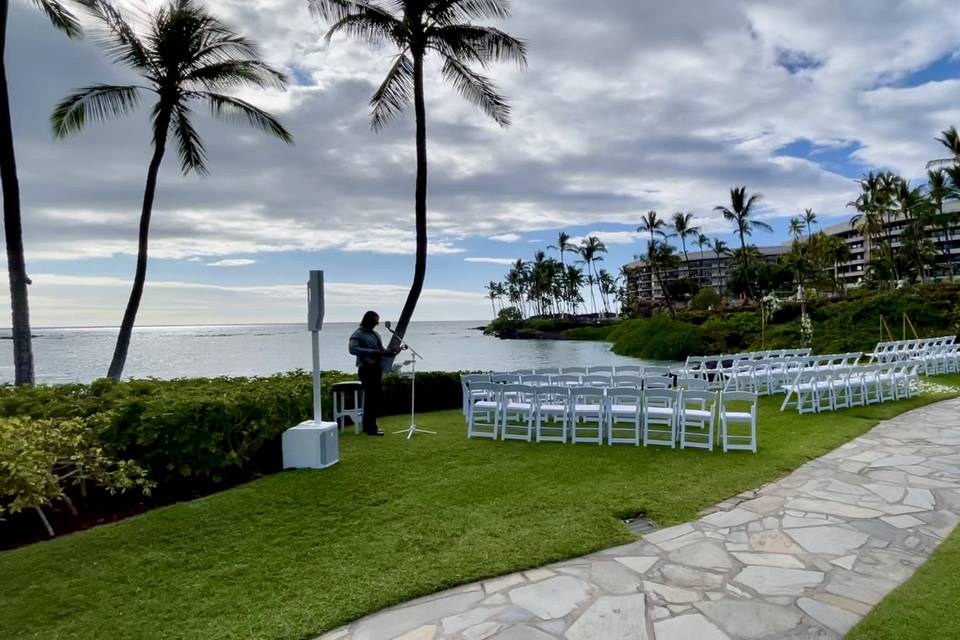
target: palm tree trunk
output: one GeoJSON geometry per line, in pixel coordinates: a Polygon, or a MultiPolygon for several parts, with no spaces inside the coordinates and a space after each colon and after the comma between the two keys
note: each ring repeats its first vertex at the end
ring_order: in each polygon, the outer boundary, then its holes
{"type": "Polygon", "coordinates": [[[5,63],[6,30],[9,0],[0,0],[0,180],[2,184],[4,227],[11,303],[15,385],[32,385],[34,381],[34,371],[27,285],[27,278],[24,255],[19,191],[5,63]]]}
{"type": "Polygon", "coordinates": [[[751,299],[755,298],[749,271],[748,260],[743,232],[741,231],[739,235],[741,246],[741,253],[743,266],[748,292],[751,299]]]}
{"type": "Polygon", "coordinates": [[[415,196],[415,214],[416,248],[414,276],[412,284],[396,326],[396,333],[389,344],[393,348],[399,346],[400,340],[405,334],[422,290],[425,277],[427,253],[427,175],[428,169],[426,139],[426,120],[424,94],[423,65],[423,49],[412,51],[414,66],[414,97],[416,128],[416,158],[417,166],[415,196]]]}
{"type": "Polygon", "coordinates": [[[119,381],[122,375],[137,314],[142,297],[145,282],[148,257],[149,228],[156,191],[157,179],[165,149],[167,131],[171,117],[169,112],[161,112],[157,119],[155,128],[154,153],[149,165],[140,221],[138,241],[138,255],[133,285],[126,309],[123,317],[112,360],[106,377],[119,381]]]}

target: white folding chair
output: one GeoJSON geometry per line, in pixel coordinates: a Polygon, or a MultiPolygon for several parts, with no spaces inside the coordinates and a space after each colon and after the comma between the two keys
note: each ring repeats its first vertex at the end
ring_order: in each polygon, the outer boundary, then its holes
{"type": "Polygon", "coordinates": [[[560,375],[552,376],[552,384],[570,387],[580,385],[581,377],[579,374],[562,374],[560,375]]]}
{"type": "Polygon", "coordinates": [[[604,411],[605,407],[605,389],[593,387],[574,387],[570,389],[571,417],[570,429],[571,433],[571,440],[574,444],[579,443],[591,443],[602,444],[605,421],[604,411]]]}
{"type": "Polygon", "coordinates": [[[636,446],[640,444],[642,423],[641,419],[642,403],[642,392],[636,387],[612,387],[607,390],[606,400],[607,440],[608,445],[619,444],[632,444],[636,446]]]}
{"type": "Polygon", "coordinates": [[[675,447],[676,443],[678,391],[671,389],[645,389],[643,395],[643,411],[642,415],[643,427],[643,446],[654,445],[675,447]]]}
{"type": "Polygon", "coordinates": [[[497,439],[500,425],[502,390],[502,384],[479,381],[469,383],[469,401],[467,414],[468,432],[468,438],[484,438],[497,439]]]}
{"type": "Polygon", "coordinates": [[[708,390],[708,383],[705,379],[697,377],[682,377],[676,379],[676,388],[689,391],[704,391],[708,390]]]}
{"type": "Polygon", "coordinates": [[[521,383],[533,386],[541,386],[551,384],[551,376],[544,374],[528,374],[521,376],[521,383]]]}
{"type": "Polygon", "coordinates": [[[672,378],[663,376],[650,376],[644,375],[642,378],[642,384],[644,389],[673,389],[673,382],[672,378]]]}
{"type": "Polygon", "coordinates": [[[712,450],[714,443],[714,418],[717,401],[717,392],[702,390],[681,390],[679,404],[679,422],[680,448],[700,448],[712,450]]]}
{"type": "Polygon", "coordinates": [[[670,373],[668,366],[654,365],[645,365],[642,372],[644,377],[653,376],[668,376],[670,373]]]}
{"type": "Polygon", "coordinates": [[[581,385],[601,388],[605,388],[611,386],[611,377],[608,375],[585,375],[581,377],[581,385]]]}
{"type": "Polygon", "coordinates": [[[490,376],[487,374],[466,374],[461,375],[462,395],[462,408],[464,416],[466,416],[471,406],[470,391],[470,385],[474,383],[483,382],[490,382],[490,376]]]}
{"type": "Polygon", "coordinates": [[[792,398],[796,397],[795,402],[798,413],[813,413],[817,411],[816,392],[816,382],[819,374],[815,371],[802,369],[797,371],[793,381],[784,387],[785,392],[785,396],[782,404],[780,410],[783,411],[788,407],[792,398]]]}
{"type": "Polygon", "coordinates": [[[537,442],[566,442],[571,412],[571,405],[569,388],[561,386],[552,385],[535,387],[534,398],[536,408],[535,427],[537,442]]]}
{"type": "Polygon", "coordinates": [[[611,386],[616,387],[625,387],[642,388],[642,377],[631,375],[616,375],[611,378],[611,386]]]}
{"type": "Polygon", "coordinates": [[[534,401],[535,387],[529,385],[515,384],[505,384],[502,388],[502,411],[501,439],[506,440],[523,440],[528,442],[532,440],[535,414],[535,405],[534,401]]]}
{"type": "Polygon", "coordinates": [[[731,450],[748,450],[756,453],[757,449],[757,398],[756,394],[741,392],[721,392],[719,401],[718,414],[720,425],[720,434],[722,447],[724,452],[731,450]],[[749,429],[748,434],[733,430],[733,425],[746,425],[749,429]]]}
{"type": "Polygon", "coordinates": [[[520,384],[520,378],[519,374],[508,372],[496,372],[491,375],[491,381],[495,383],[504,384],[520,384]]]}

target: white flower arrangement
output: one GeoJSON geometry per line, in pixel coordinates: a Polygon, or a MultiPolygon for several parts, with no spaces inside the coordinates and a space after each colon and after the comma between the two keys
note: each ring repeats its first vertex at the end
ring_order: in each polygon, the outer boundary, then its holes
{"type": "Polygon", "coordinates": [[[801,316],[800,324],[801,344],[805,347],[811,346],[813,337],[813,328],[812,321],[809,315],[804,311],[801,316]]]}

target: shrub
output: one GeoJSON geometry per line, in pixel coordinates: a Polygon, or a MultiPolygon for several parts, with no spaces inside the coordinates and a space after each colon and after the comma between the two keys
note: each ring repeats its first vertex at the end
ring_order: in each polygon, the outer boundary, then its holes
{"type": "Polygon", "coordinates": [[[653,360],[662,360],[673,361],[685,359],[688,355],[702,353],[704,346],[701,332],[698,327],[662,315],[650,319],[632,320],[620,323],[611,330],[608,337],[613,343],[613,350],[618,354],[653,360]]]}
{"type": "Polygon", "coordinates": [[[513,335],[522,323],[523,317],[519,309],[511,306],[501,309],[496,318],[485,328],[484,333],[488,335],[507,336],[513,335]]]}
{"type": "Polygon", "coordinates": [[[704,287],[698,291],[691,301],[692,308],[699,311],[705,311],[719,307],[722,300],[721,296],[711,287],[704,287]]]}
{"type": "MultiPolygon", "coordinates": [[[[135,461],[158,483],[158,492],[164,500],[188,497],[248,480],[256,475],[278,471],[281,463],[280,441],[282,432],[312,416],[312,381],[310,375],[300,371],[259,378],[233,378],[113,381],[101,380],[89,385],[68,385],[0,388],[0,415],[45,419],[98,418],[104,427],[97,433],[105,448],[114,456],[135,461]]],[[[417,375],[417,410],[422,411],[456,408],[462,403],[458,373],[424,372],[417,375]]],[[[407,377],[391,374],[384,377],[383,414],[396,414],[409,412],[410,381],[407,377]]],[[[323,373],[323,409],[326,420],[332,416],[331,385],[355,377],[338,371],[323,373]]]]}
{"type": "Polygon", "coordinates": [[[105,452],[99,439],[98,421],[75,419],[65,420],[45,419],[7,418],[0,421],[0,517],[33,508],[41,519],[49,535],[53,536],[54,532],[41,508],[64,501],[76,516],[76,511],[66,490],[77,486],[84,495],[89,485],[94,485],[113,493],[136,489],[149,493],[153,483],[147,479],[144,469],[132,461],[114,459],[105,452]]]}

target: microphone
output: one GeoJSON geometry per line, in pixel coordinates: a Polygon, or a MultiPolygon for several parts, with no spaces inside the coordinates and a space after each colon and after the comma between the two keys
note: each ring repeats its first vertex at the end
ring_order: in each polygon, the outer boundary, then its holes
{"type": "Polygon", "coordinates": [[[385,328],[392,334],[396,335],[396,332],[392,329],[392,325],[391,321],[388,320],[384,322],[384,324],[385,328]]]}

